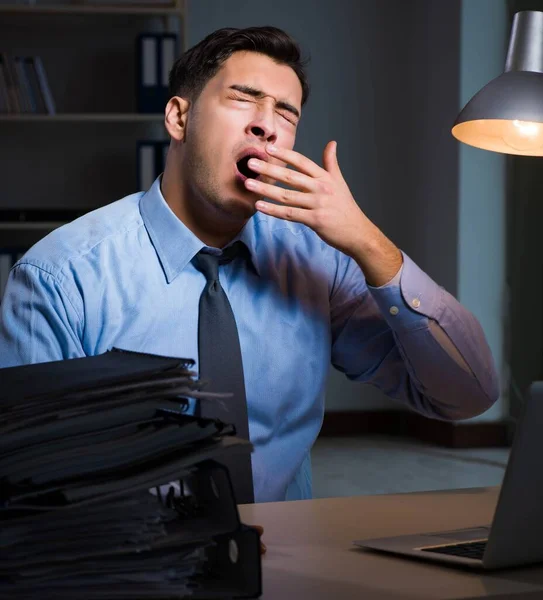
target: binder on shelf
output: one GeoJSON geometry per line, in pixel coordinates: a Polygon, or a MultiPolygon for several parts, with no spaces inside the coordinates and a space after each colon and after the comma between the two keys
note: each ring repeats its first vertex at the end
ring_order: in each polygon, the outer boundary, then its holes
{"type": "Polygon", "coordinates": [[[169,147],[169,141],[137,141],[137,189],[141,191],[147,191],[151,186],[154,181],[164,170],[166,162],[167,151],[169,147]]]}
{"type": "MultiPolygon", "coordinates": [[[[161,84],[167,91],[169,84],[169,73],[175,61],[177,49],[177,35],[162,35],[160,40],[161,46],[160,62],[161,74],[161,84]]],[[[165,99],[169,101],[169,98],[165,99]]]]}
{"type": "Polygon", "coordinates": [[[145,33],[139,35],[137,39],[137,105],[139,113],[159,113],[163,112],[168,100],[168,83],[169,73],[174,63],[177,51],[178,39],[177,34],[157,34],[145,33]]]}

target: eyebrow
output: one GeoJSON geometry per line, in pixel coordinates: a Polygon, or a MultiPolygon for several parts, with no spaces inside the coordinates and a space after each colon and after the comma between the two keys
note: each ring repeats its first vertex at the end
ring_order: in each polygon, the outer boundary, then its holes
{"type": "MultiPolygon", "coordinates": [[[[251,96],[255,98],[259,99],[263,98],[267,96],[263,91],[257,89],[250,86],[236,84],[232,84],[229,88],[251,96]]],[[[293,114],[298,118],[300,118],[300,113],[294,106],[289,103],[285,101],[280,100],[276,102],[276,107],[280,109],[286,110],[293,114]]]]}

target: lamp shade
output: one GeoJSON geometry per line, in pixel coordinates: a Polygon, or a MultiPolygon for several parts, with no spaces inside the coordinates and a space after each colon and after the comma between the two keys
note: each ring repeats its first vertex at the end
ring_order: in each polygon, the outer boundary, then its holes
{"type": "Polygon", "coordinates": [[[469,101],[457,118],[452,129],[452,134],[460,141],[479,148],[502,153],[533,156],[543,156],[543,12],[533,11],[523,11],[515,14],[504,73],[490,82],[469,101]]]}

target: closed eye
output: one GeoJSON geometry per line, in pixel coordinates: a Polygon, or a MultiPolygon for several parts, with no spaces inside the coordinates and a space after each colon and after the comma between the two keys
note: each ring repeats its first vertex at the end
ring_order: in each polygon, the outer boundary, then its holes
{"type": "MultiPolygon", "coordinates": [[[[292,116],[290,112],[286,111],[286,112],[280,110],[276,112],[286,120],[286,121],[295,126],[297,126],[297,120],[292,116]]],[[[243,102],[255,102],[256,99],[237,96],[230,96],[229,98],[236,101],[243,102]]]]}
{"type": "Polygon", "coordinates": [[[290,123],[295,126],[297,125],[297,121],[293,118],[290,117],[290,113],[278,112],[278,114],[284,118],[284,119],[290,123]]]}
{"type": "Polygon", "coordinates": [[[254,100],[252,99],[235,96],[234,96],[230,98],[230,99],[242,102],[253,102],[254,100]]]}

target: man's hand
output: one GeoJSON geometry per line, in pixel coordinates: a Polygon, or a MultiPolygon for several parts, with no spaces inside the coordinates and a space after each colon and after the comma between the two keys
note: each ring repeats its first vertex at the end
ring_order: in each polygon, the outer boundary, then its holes
{"type": "Polygon", "coordinates": [[[248,161],[251,169],[272,179],[289,185],[292,189],[286,189],[254,179],[246,179],[245,186],[250,190],[262,196],[280,202],[282,206],[259,200],[256,204],[257,210],[275,217],[305,224],[316,232],[325,242],[355,259],[371,285],[382,286],[395,276],[402,264],[402,255],[396,246],[369,220],[356,203],[342,175],[337,159],[336,142],[329,142],[323,153],[323,168],[296,151],[269,146],[265,149],[271,156],[284,163],[291,165],[293,169],[255,159],[248,161]]]}
{"type": "MultiPolygon", "coordinates": [[[[262,526],[254,525],[255,526],[252,525],[248,527],[250,527],[256,530],[261,539],[262,535],[264,530],[262,526]]],[[[262,554],[266,553],[267,548],[260,538],[260,553],[262,554]]]]}

